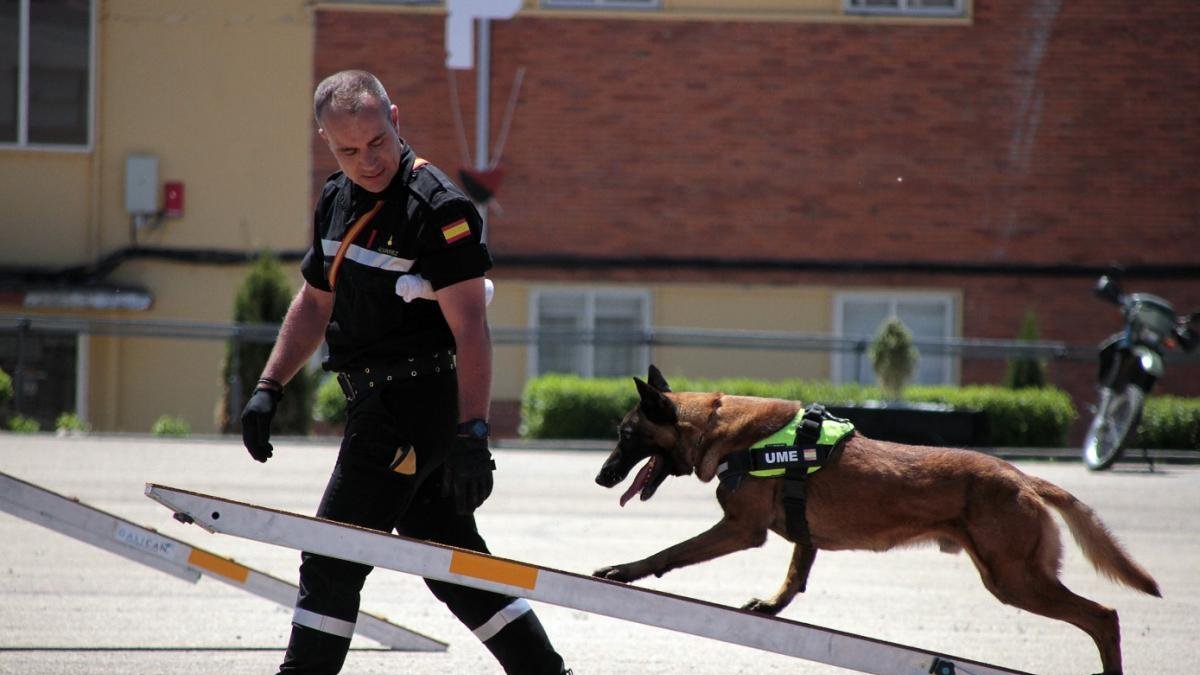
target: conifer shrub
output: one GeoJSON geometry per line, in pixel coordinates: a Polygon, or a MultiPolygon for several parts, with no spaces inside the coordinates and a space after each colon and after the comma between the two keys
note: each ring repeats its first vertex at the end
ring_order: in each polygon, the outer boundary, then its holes
{"type": "MultiPolygon", "coordinates": [[[[278,259],[269,253],[264,253],[253,264],[235,297],[233,321],[237,323],[260,323],[281,324],[296,291],[278,259]]],[[[222,368],[223,394],[217,413],[218,427],[225,433],[240,433],[240,410],[230,411],[229,400],[236,398],[244,403],[251,394],[270,354],[273,344],[233,339],[228,342],[222,368]],[[231,390],[235,364],[240,388],[236,397],[231,390]]],[[[286,385],[272,424],[272,434],[308,435],[311,426],[315,378],[304,368],[286,385]]]]}

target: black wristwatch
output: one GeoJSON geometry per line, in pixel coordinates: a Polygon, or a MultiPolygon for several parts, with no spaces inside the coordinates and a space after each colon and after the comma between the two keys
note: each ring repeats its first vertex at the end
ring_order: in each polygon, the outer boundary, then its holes
{"type": "Polygon", "coordinates": [[[488,422],[479,418],[475,418],[458,424],[457,431],[457,435],[479,440],[487,439],[489,435],[490,429],[488,422]]]}

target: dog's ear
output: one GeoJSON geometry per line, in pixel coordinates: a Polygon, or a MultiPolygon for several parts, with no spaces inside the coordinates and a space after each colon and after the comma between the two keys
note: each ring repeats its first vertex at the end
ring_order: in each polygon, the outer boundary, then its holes
{"type": "Polygon", "coordinates": [[[641,398],[639,407],[649,421],[656,424],[665,425],[673,425],[677,423],[678,419],[675,405],[659,390],[635,377],[634,380],[641,398]]]}
{"type": "Polygon", "coordinates": [[[671,392],[670,386],[658,368],[652,364],[649,366],[648,381],[649,385],[660,392],[671,392]]]}

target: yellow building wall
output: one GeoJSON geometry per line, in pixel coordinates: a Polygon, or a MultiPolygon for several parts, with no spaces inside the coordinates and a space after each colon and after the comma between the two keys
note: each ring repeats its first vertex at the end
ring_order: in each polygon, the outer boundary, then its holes
{"type": "Polygon", "coordinates": [[[92,155],[86,152],[54,152],[0,148],[0,242],[0,264],[11,266],[65,267],[79,263],[92,255],[91,227],[92,155]]]}
{"type": "MultiPolygon", "coordinates": [[[[312,11],[305,0],[258,0],[251,4],[236,0],[110,0],[100,18],[99,138],[101,247],[107,251],[129,246],[129,218],[124,209],[124,162],[127,155],[141,152],[159,157],[159,181],[178,180],[185,184],[185,215],[138,234],[140,245],[245,251],[300,249],[307,245],[310,229],[309,185],[311,114],[312,11]]],[[[126,338],[117,347],[91,356],[111,376],[123,378],[116,400],[94,396],[89,405],[96,419],[110,420],[107,429],[147,432],[160,414],[178,415],[187,419],[195,433],[216,432],[214,413],[220,397],[220,366],[225,343],[209,340],[126,338]]],[[[155,295],[154,307],[138,318],[230,321],[236,289],[248,268],[134,260],[119,267],[112,280],[144,286],[155,295]]]]}
{"type": "Polygon", "coordinates": [[[99,139],[102,246],[105,251],[129,245],[129,218],[124,209],[124,163],[128,154],[143,153],[159,156],[159,181],[179,180],[185,183],[185,215],[139,235],[140,244],[253,250],[261,248],[292,249],[306,245],[311,211],[308,194],[311,117],[312,10],[306,0],[204,0],[107,0],[100,15],[99,139]]]}
{"type": "MultiPolygon", "coordinates": [[[[493,377],[492,400],[519,400],[523,389],[528,365],[528,351],[526,345],[521,344],[511,345],[493,343],[493,377]]],[[[526,329],[529,325],[528,301],[532,286],[527,282],[518,280],[496,279],[495,295],[488,309],[489,325],[494,328],[501,327],[526,329]]]]}
{"type": "MultiPolygon", "coordinates": [[[[757,285],[730,286],[712,285],[671,285],[656,289],[653,295],[653,322],[655,326],[708,329],[781,332],[796,334],[828,334],[832,329],[831,290],[824,288],[757,285]]],[[[824,379],[829,378],[830,362],[828,353],[784,350],[676,347],[656,347],[650,358],[667,376],[676,375],[703,377],[742,377],[775,380],[787,378],[824,379]]]]}
{"type": "MultiPolygon", "coordinates": [[[[311,207],[309,191],[313,28],[313,3],[300,0],[96,0],[95,117],[92,149],[67,151],[0,149],[0,231],[3,235],[0,264],[34,266],[44,269],[88,264],[133,244],[124,203],[125,159],[132,153],[158,156],[158,181],[181,180],[185,185],[185,215],[138,233],[138,244],[154,247],[245,251],[302,249],[309,243],[311,207]]],[[[86,342],[87,412],[94,429],[108,431],[146,431],[161,413],[185,416],[196,433],[214,432],[213,413],[218,397],[223,342],[94,336],[86,342]]],[[[123,313],[65,310],[58,313],[107,318],[230,321],[234,292],[248,268],[132,260],[119,267],[109,281],[147,288],[155,299],[149,312],[123,313]]]]}

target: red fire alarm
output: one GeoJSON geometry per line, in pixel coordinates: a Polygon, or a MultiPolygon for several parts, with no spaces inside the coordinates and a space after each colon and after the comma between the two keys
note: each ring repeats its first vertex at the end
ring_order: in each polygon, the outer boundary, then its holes
{"type": "Polygon", "coordinates": [[[184,184],[180,181],[169,181],[164,184],[164,216],[173,218],[177,218],[183,216],[184,206],[184,184]]]}

